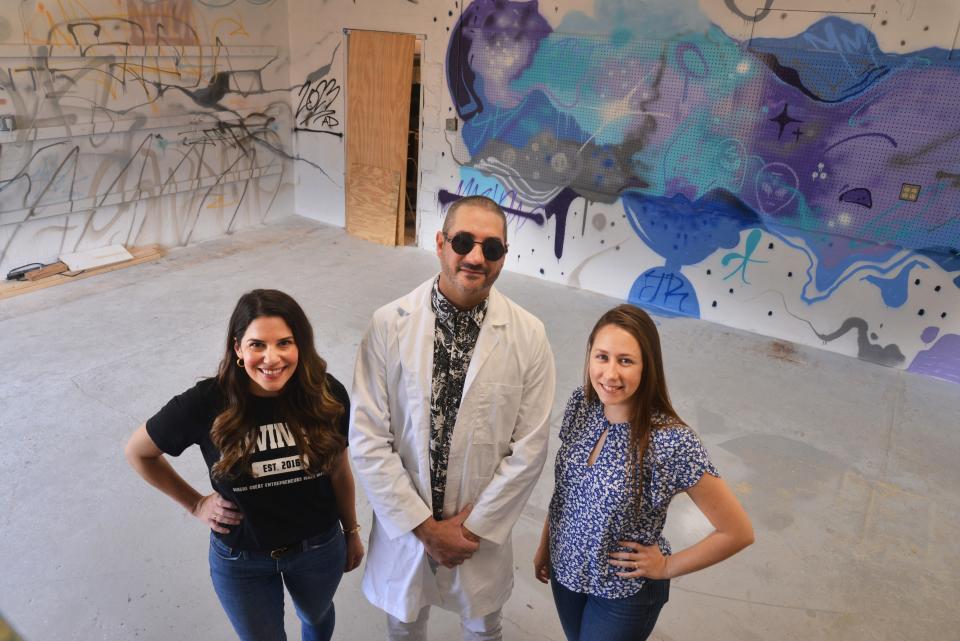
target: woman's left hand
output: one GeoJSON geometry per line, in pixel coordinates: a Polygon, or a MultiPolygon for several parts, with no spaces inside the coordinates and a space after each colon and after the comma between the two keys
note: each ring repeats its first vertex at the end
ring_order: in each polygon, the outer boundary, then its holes
{"type": "Polygon", "coordinates": [[[626,541],[619,541],[617,545],[630,550],[625,552],[611,552],[609,564],[624,569],[616,575],[625,578],[638,578],[643,577],[653,579],[662,579],[669,578],[667,572],[667,557],[663,555],[657,544],[646,546],[636,542],[626,541]]]}
{"type": "Polygon", "coordinates": [[[344,571],[349,572],[355,569],[359,566],[364,555],[364,547],[359,532],[354,532],[350,534],[346,534],[346,562],[344,571]]]}

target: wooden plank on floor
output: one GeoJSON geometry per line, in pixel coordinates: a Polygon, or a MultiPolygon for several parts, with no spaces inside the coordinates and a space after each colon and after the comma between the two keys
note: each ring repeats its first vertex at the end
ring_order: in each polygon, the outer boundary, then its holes
{"type": "Polygon", "coordinates": [[[134,259],[79,272],[67,272],[53,275],[31,281],[6,281],[0,282],[0,300],[33,291],[120,269],[126,267],[155,260],[162,257],[165,253],[160,245],[149,245],[141,247],[130,248],[129,250],[134,259]]]}
{"type": "Polygon", "coordinates": [[[40,268],[26,273],[25,276],[28,281],[35,281],[68,271],[69,270],[69,266],[62,262],[55,262],[40,268]]]}
{"type": "Polygon", "coordinates": [[[400,194],[400,173],[395,170],[355,163],[349,166],[348,171],[352,179],[353,188],[347,192],[347,201],[350,213],[350,232],[358,237],[385,245],[396,245],[394,223],[400,194]],[[386,219],[390,224],[385,224],[386,219]]]}

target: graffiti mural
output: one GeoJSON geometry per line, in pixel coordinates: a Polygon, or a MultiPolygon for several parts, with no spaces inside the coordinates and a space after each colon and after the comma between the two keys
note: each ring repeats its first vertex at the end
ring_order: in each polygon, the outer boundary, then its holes
{"type": "Polygon", "coordinates": [[[341,93],[341,87],[337,82],[336,78],[329,76],[340,43],[336,44],[332,53],[330,62],[315,70],[308,75],[306,80],[297,91],[297,104],[295,112],[295,131],[304,131],[329,134],[343,138],[343,131],[335,131],[340,128],[340,121],[337,114],[335,102],[341,93]]]}
{"type": "MultiPolygon", "coordinates": [[[[895,51],[882,48],[870,27],[847,16],[823,14],[793,33],[758,27],[745,38],[709,20],[693,2],[628,4],[611,0],[596,0],[591,12],[548,12],[536,2],[474,1],[466,5],[447,42],[446,81],[453,107],[461,122],[460,188],[439,192],[442,205],[470,191],[464,185],[486,183],[520,225],[553,239],[555,259],[570,274],[578,267],[565,262],[572,243],[587,244],[586,208],[600,204],[619,209],[633,233],[638,261],[628,272],[615,273],[623,298],[664,313],[705,318],[854,354],[867,360],[960,381],[956,336],[960,335],[960,112],[960,63],[948,48],[933,46],[895,51]],[[568,210],[584,211],[582,234],[571,234],[565,226],[568,210]]],[[[730,15],[760,25],[790,17],[766,4],[752,15],[728,1],[730,15]]]]}
{"type": "Polygon", "coordinates": [[[265,2],[223,9],[186,0],[127,1],[123,2],[23,2],[0,11],[9,32],[0,50],[0,115],[10,116],[0,136],[0,273],[25,263],[50,262],[63,253],[115,243],[182,245],[266,220],[291,180],[291,108],[282,49],[252,43],[247,26],[256,20],[260,34],[273,22],[285,26],[283,7],[272,11],[265,2]]]}

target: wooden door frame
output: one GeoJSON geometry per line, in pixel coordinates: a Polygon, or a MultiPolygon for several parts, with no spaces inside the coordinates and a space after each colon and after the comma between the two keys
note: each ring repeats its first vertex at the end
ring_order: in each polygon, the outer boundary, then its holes
{"type": "MultiPolygon", "coordinates": [[[[415,239],[419,242],[420,217],[418,213],[422,182],[422,172],[420,168],[420,160],[423,156],[423,133],[425,92],[423,88],[423,72],[427,35],[423,33],[415,33],[403,31],[389,31],[381,29],[368,29],[357,27],[343,27],[344,54],[343,58],[344,80],[342,86],[344,110],[343,115],[343,128],[346,137],[349,133],[349,57],[350,53],[349,38],[351,32],[358,31],[412,36],[421,43],[421,85],[418,123],[417,202],[413,204],[415,212],[415,239]]],[[[398,200],[397,223],[394,236],[394,245],[404,246],[404,223],[405,199],[405,180],[401,182],[398,200]]],[[[348,146],[344,137],[343,151],[344,183],[344,228],[347,229],[347,203],[349,195],[347,193],[347,175],[349,171],[348,146]]]]}
{"type": "Polygon", "coordinates": [[[419,236],[421,219],[419,215],[419,202],[421,194],[422,180],[421,162],[423,155],[423,143],[424,107],[425,95],[423,79],[424,59],[424,52],[426,48],[426,35],[418,34],[414,34],[420,45],[421,50],[420,55],[420,85],[418,113],[418,143],[416,169],[417,171],[417,192],[416,196],[417,202],[413,203],[415,219],[415,246],[419,246],[419,236]]]}

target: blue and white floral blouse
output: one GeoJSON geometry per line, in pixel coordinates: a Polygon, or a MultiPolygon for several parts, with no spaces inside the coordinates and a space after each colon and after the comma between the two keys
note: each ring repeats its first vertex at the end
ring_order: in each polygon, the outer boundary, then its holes
{"type": "Polygon", "coordinates": [[[641,495],[628,491],[626,464],[629,447],[629,423],[609,424],[600,402],[587,403],[582,386],[574,391],[567,405],[560,432],[561,444],[555,463],[555,490],[550,506],[550,542],[551,564],[556,580],[569,590],[607,598],[622,598],[634,595],[642,588],[644,580],[618,577],[620,569],[608,563],[610,552],[621,551],[616,541],[627,540],[647,545],[657,543],[665,555],[672,553],[669,544],[662,534],[668,506],[673,496],[696,484],[705,472],[720,477],[697,436],[690,428],[670,417],[654,416],[654,428],[643,461],[643,479],[641,495]],[[603,431],[609,430],[604,444],[592,467],[586,463],[603,431]]]}

